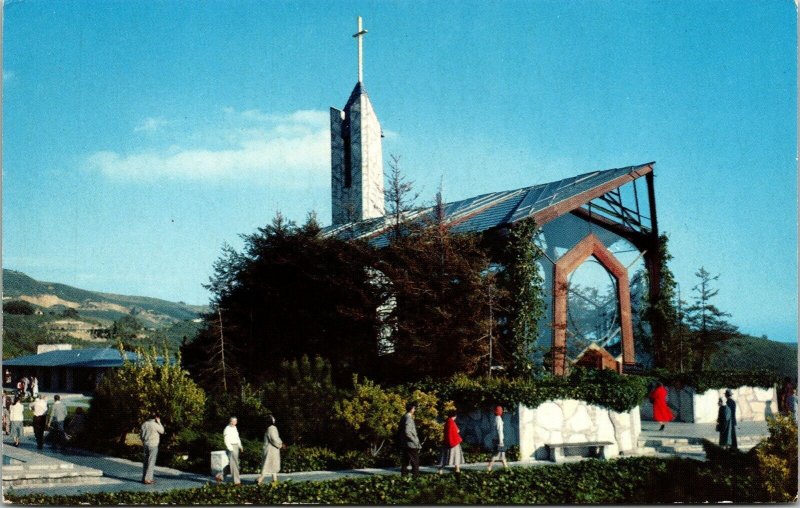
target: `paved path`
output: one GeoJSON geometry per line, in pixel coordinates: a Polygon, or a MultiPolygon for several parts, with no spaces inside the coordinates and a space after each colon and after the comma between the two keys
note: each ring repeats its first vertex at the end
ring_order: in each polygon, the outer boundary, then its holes
{"type": "MultiPolygon", "coordinates": [[[[102,456],[85,451],[73,450],[63,453],[55,452],[47,446],[42,452],[36,450],[35,443],[31,436],[26,436],[21,446],[28,451],[39,453],[79,465],[99,469],[104,472],[104,477],[84,485],[54,485],[24,486],[12,489],[16,494],[35,493],[46,493],[52,495],[70,495],[84,493],[131,491],[164,491],[199,487],[208,483],[214,483],[210,476],[184,472],[164,467],[157,467],[155,477],[156,483],[152,485],[141,484],[142,467],[141,463],[117,458],[102,456]]],[[[642,425],[642,438],[688,438],[705,437],[714,440],[717,435],[713,424],[669,423],[664,431],[658,431],[659,423],[644,421],[642,425]]],[[[396,468],[375,468],[335,471],[323,471],[279,474],[279,481],[316,481],[376,475],[398,474],[400,469],[396,468]]],[[[768,435],[766,422],[740,422],[738,428],[739,436],[764,436],[768,435]]],[[[548,461],[511,462],[512,467],[532,467],[553,464],[548,461]]],[[[463,466],[464,470],[482,470],[486,468],[487,463],[475,463],[463,466]]],[[[242,483],[255,483],[257,474],[242,474],[242,483]]],[[[436,467],[420,467],[422,472],[436,472],[436,467]]]]}

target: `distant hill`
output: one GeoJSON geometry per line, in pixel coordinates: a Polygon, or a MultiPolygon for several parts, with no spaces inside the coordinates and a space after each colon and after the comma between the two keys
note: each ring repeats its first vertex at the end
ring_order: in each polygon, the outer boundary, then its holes
{"type": "Polygon", "coordinates": [[[195,319],[208,310],[206,306],[187,305],[181,302],[172,302],[151,297],[129,296],[85,290],[58,283],[38,281],[19,271],[3,269],[3,295],[5,300],[18,299],[30,302],[45,311],[62,311],[67,308],[74,308],[83,316],[107,325],[125,315],[130,314],[136,316],[147,328],[165,328],[182,321],[195,319]]]}
{"type": "Polygon", "coordinates": [[[744,336],[724,342],[722,347],[711,359],[712,367],[744,370],[749,369],[758,369],[762,368],[772,370],[782,377],[798,378],[798,347],[797,343],[786,343],[774,341],[768,339],[749,336],[744,336]]]}

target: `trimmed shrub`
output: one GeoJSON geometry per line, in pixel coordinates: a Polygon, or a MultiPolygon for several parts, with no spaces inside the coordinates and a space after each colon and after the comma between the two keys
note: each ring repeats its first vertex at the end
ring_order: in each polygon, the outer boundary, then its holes
{"type": "Polygon", "coordinates": [[[749,386],[765,388],[770,388],[779,384],[781,378],[772,371],[764,369],[750,370],[713,370],[693,371],[681,373],[667,371],[663,369],[656,369],[646,373],[650,378],[672,386],[680,385],[692,387],[699,393],[712,389],[735,388],[742,386],[749,386]]]}
{"type": "Polygon", "coordinates": [[[273,486],[248,485],[237,487],[231,484],[209,485],[195,489],[170,491],[165,493],[147,492],[128,492],[58,496],[35,494],[19,496],[7,491],[6,498],[12,502],[22,504],[56,504],[63,505],[176,504],[185,505],[204,504],[266,505],[291,503],[304,504],[356,504],[361,505],[406,504],[422,505],[429,504],[610,504],[696,503],[729,501],[738,502],[766,501],[760,491],[752,488],[751,473],[686,459],[663,459],[651,457],[635,457],[607,461],[589,460],[561,465],[521,468],[491,472],[464,471],[461,475],[424,474],[417,478],[401,478],[397,475],[384,475],[319,482],[282,482],[273,486]]]}

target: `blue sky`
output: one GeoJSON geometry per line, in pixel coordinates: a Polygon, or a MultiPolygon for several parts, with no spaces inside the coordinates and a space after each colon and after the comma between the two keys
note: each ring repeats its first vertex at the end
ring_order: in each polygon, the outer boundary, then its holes
{"type": "Polygon", "coordinates": [[[240,236],[271,220],[277,210],[300,222],[313,208],[327,224],[330,212],[328,107],[342,107],[356,81],[355,17],[365,17],[365,85],[385,131],[384,155],[401,154],[403,170],[428,200],[442,178],[446,200],[555,180],[582,172],[655,161],[660,228],[671,236],[672,265],[685,295],[694,284],[694,272],[701,266],[720,275],[717,302],[745,332],[791,342],[797,338],[796,13],[792,1],[461,1],[313,2],[57,1],[28,0],[4,5],[3,90],[3,267],[24,271],[35,278],[103,291],[206,304],[209,296],[202,287],[224,242],[241,246],[240,236]]]}

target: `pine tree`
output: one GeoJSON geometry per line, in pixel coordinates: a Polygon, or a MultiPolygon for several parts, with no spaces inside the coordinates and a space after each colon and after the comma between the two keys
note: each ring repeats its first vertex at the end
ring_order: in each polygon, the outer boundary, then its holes
{"type": "Polygon", "coordinates": [[[692,353],[695,370],[701,370],[707,365],[711,354],[717,350],[721,342],[728,340],[738,335],[738,328],[725,320],[730,314],[722,311],[710,302],[719,293],[719,289],[714,289],[713,283],[719,279],[719,275],[713,275],[702,267],[694,274],[700,281],[693,288],[695,295],[694,304],[686,309],[687,320],[691,333],[692,353]]]}

